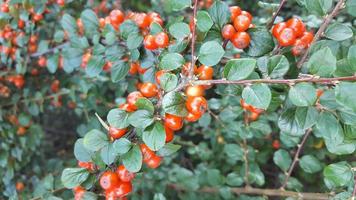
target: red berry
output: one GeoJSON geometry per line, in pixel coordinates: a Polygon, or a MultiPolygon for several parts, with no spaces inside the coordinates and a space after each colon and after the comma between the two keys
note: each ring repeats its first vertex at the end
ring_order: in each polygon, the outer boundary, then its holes
{"type": "Polygon", "coordinates": [[[308,44],[303,41],[304,40],[298,39],[297,39],[292,49],[292,53],[294,56],[298,56],[302,54],[305,49],[307,48],[308,44]]]}
{"type": "Polygon", "coordinates": [[[125,182],[129,182],[133,180],[135,176],[135,173],[133,173],[127,170],[124,165],[120,165],[116,170],[116,172],[118,175],[121,181],[125,182]]]}
{"type": "Polygon", "coordinates": [[[143,95],[138,91],[133,91],[135,92],[131,92],[127,97],[126,100],[129,105],[136,110],[138,108],[135,105],[135,104],[138,99],[143,97],[143,95]]]}
{"type": "Polygon", "coordinates": [[[239,49],[243,49],[249,46],[251,39],[248,33],[244,32],[237,32],[233,37],[231,41],[235,47],[239,49]]]}
{"type": "Polygon", "coordinates": [[[278,38],[280,36],[280,32],[284,29],[287,28],[287,24],[284,22],[280,22],[282,23],[279,23],[275,25],[274,26],[272,30],[272,33],[275,38],[278,38]]]}
{"type": "Polygon", "coordinates": [[[273,140],[272,145],[273,148],[277,150],[278,149],[280,148],[280,144],[279,140],[273,140]]]}
{"type": "Polygon", "coordinates": [[[213,77],[214,69],[211,67],[203,65],[202,65],[198,68],[197,72],[198,78],[201,80],[211,80],[213,77]]]}
{"type": "Polygon", "coordinates": [[[289,19],[286,23],[288,28],[289,28],[293,29],[297,38],[302,36],[305,31],[305,26],[304,24],[300,19],[296,18],[293,18],[289,19]]]}
{"type": "Polygon", "coordinates": [[[189,122],[195,122],[199,120],[201,118],[202,114],[194,114],[189,112],[188,114],[184,119],[189,122]]]}
{"type": "Polygon", "coordinates": [[[103,173],[100,178],[100,186],[105,190],[109,190],[119,186],[120,182],[120,180],[117,174],[111,171],[107,171],[103,173]]]}
{"type": "Polygon", "coordinates": [[[178,116],[173,115],[166,113],[165,116],[165,126],[166,126],[174,131],[180,130],[183,126],[183,118],[178,116]]]}
{"type": "Polygon", "coordinates": [[[108,133],[109,131],[109,135],[114,139],[118,139],[125,135],[125,134],[127,131],[127,129],[119,129],[114,127],[110,127],[108,133]]]}
{"type": "Polygon", "coordinates": [[[147,35],[144,39],[143,43],[145,48],[149,50],[154,50],[158,48],[158,47],[155,41],[155,37],[151,35],[147,35]]]}
{"type": "Polygon", "coordinates": [[[161,76],[165,74],[167,72],[164,70],[159,70],[161,71],[157,71],[155,75],[155,79],[157,84],[160,84],[160,80],[161,76]]]}
{"type": "Polygon", "coordinates": [[[166,48],[169,44],[169,38],[167,34],[163,32],[159,33],[155,36],[155,44],[160,48],[166,48]]]}
{"type": "Polygon", "coordinates": [[[158,89],[156,85],[152,83],[148,82],[147,83],[143,83],[140,88],[140,90],[141,94],[145,97],[150,98],[157,96],[158,92],[158,89]]]}
{"type": "Polygon", "coordinates": [[[231,15],[231,21],[233,22],[237,16],[239,16],[241,13],[241,8],[237,6],[232,6],[229,8],[231,15]]]}
{"type": "Polygon", "coordinates": [[[148,167],[154,169],[158,167],[160,165],[162,158],[158,156],[153,156],[153,157],[145,162],[148,167]]]}
{"type": "Polygon", "coordinates": [[[229,24],[228,24],[224,26],[222,30],[222,35],[224,39],[228,39],[230,40],[236,32],[236,31],[233,25],[229,24]]]}
{"type": "Polygon", "coordinates": [[[204,114],[208,107],[208,104],[205,98],[203,97],[188,97],[187,101],[186,102],[186,107],[189,112],[195,115],[200,115],[204,114]]]}
{"type": "Polygon", "coordinates": [[[286,28],[284,29],[280,32],[280,33],[279,37],[277,39],[280,45],[280,46],[284,47],[293,45],[295,43],[296,37],[294,30],[290,28],[286,28]]]}
{"type": "Polygon", "coordinates": [[[240,15],[236,17],[234,21],[234,29],[235,27],[236,31],[241,32],[246,31],[249,27],[251,23],[251,22],[250,18],[244,15],[240,15]]]}

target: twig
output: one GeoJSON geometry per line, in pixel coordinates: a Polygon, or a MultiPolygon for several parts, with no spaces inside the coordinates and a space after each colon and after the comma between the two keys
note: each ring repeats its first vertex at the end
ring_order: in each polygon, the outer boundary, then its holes
{"type": "Polygon", "coordinates": [[[194,74],[195,58],[195,53],[196,31],[196,20],[197,10],[198,0],[194,0],[193,15],[193,27],[192,33],[191,50],[191,67],[190,65],[188,80],[190,81],[192,78],[194,74]]]}
{"type": "Polygon", "coordinates": [[[62,44],[52,48],[45,51],[32,54],[31,55],[30,57],[33,58],[39,57],[46,54],[55,52],[55,51],[63,48],[67,46],[68,44],[69,46],[69,42],[66,42],[62,44]]]}
{"type": "Polygon", "coordinates": [[[295,154],[293,161],[287,173],[283,183],[281,187],[281,190],[284,190],[288,182],[288,180],[291,175],[293,171],[296,166],[296,165],[299,160],[299,156],[303,148],[305,143],[306,143],[307,139],[311,133],[312,131],[312,129],[308,129],[305,134],[300,144],[298,144],[298,148],[296,153],[295,154]]]}
{"type": "MultiPolygon", "coordinates": [[[[328,193],[303,193],[291,191],[286,191],[275,189],[263,189],[248,187],[239,188],[233,187],[230,191],[237,195],[243,194],[260,195],[279,197],[292,197],[300,199],[317,200],[329,200],[332,195],[328,193]]],[[[204,187],[200,189],[196,192],[205,193],[218,193],[219,189],[218,188],[210,187],[204,187]]],[[[190,189],[188,189],[183,187],[175,184],[168,184],[168,188],[169,187],[177,191],[186,191],[190,189]]]]}
{"type": "Polygon", "coordinates": [[[221,79],[215,80],[201,80],[195,81],[191,84],[196,85],[204,85],[225,84],[229,84],[244,85],[257,83],[276,84],[283,84],[292,85],[297,83],[306,82],[316,83],[323,84],[334,84],[340,81],[356,81],[356,75],[354,76],[339,77],[331,78],[310,77],[305,78],[293,79],[262,79],[242,80],[236,80],[238,81],[221,79]]]}
{"type": "Polygon", "coordinates": [[[356,198],[356,175],[354,175],[354,187],[352,195],[351,200],[355,200],[356,198]]]}
{"type": "MultiPolygon", "coordinates": [[[[61,188],[59,188],[51,191],[52,194],[58,193],[62,192],[68,188],[63,187],[61,188]]],[[[29,200],[40,200],[45,198],[42,197],[35,197],[31,199],[29,200]]]]}
{"type": "MultiPolygon", "coordinates": [[[[312,43],[313,44],[321,38],[324,32],[333,19],[339,12],[344,6],[345,0],[339,0],[338,2],[331,13],[326,17],[319,29],[315,35],[313,40],[312,43]]],[[[297,65],[297,68],[301,68],[304,63],[306,60],[310,51],[310,46],[304,53],[297,65]]]]}
{"type": "Polygon", "coordinates": [[[270,27],[271,29],[276,19],[282,8],[287,1],[288,0],[281,0],[279,6],[275,12],[274,12],[270,22],[267,24],[267,28],[269,31],[270,27]]]}
{"type": "Polygon", "coordinates": [[[239,145],[243,147],[244,154],[243,157],[245,164],[245,178],[244,176],[246,187],[248,188],[250,187],[249,178],[249,168],[248,155],[248,151],[247,140],[245,139],[243,139],[243,143],[239,145]]]}

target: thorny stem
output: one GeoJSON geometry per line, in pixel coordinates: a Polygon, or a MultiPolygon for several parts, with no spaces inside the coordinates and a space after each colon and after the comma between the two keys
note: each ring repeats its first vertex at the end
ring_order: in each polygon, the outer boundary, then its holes
{"type": "Polygon", "coordinates": [[[287,1],[288,0],[281,0],[279,6],[275,12],[274,12],[270,22],[268,23],[267,28],[268,29],[272,28],[273,25],[276,19],[282,8],[287,1]]]}
{"type": "Polygon", "coordinates": [[[306,143],[307,139],[310,135],[312,131],[312,129],[308,129],[305,134],[300,144],[298,144],[297,152],[296,152],[292,163],[287,173],[283,183],[281,187],[281,190],[284,190],[287,185],[288,181],[288,180],[296,166],[296,165],[299,160],[299,156],[303,148],[305,143],[306,143]]]}
{"type": "MultiPolygon", "coordinates": [[[[326,17],[319,29],[315,35],[313,40],[312,43],[313,44],[319,40],[323,35],[326,29],[331,22],[334,17],[338,15],[339,11],[344,7],[345,0],[339,0],[338,2],[331,13],[328,15],[326,17]]],[[[304,53],[297,65],[297,68],[301,68],[306,60],[310,51],[310,48],[308,48],[304,53]]]]}

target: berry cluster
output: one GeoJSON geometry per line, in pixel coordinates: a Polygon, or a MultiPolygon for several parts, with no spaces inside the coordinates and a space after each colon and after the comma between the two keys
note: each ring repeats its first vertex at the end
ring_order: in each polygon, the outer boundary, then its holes
{"type": "Polygon", "coordinates": [[[280,46],[284,47],[293,46],[292,51],[293,55],[298,56],[300,55],[309,47],[312,42],[314,37],[313,33],[306,31],[306,28],[304,23],[299,19],[295,18],[291,18],[286,22],[282,22],[277,24],[273,27],[272,32],[273,35],[277,40],[280,46]]]}
{"type": "Polygon", "coordinates": [[[242,98],[240,101],[240,104],[242,108],[243,108],[246,113],[247,111],[247,115],[245,115],[245,120],[248,121],[256,121],[259,117],[264,111],[264,110],[256,108],[255,107],[251,105],[246,103],[242,98]]]}
{"type": "Polygon", "coordinates": [[[231,16],[231,20],[232,24],[228,24],[223,27],[222,31],[222,35],[225,40],[230,40],[235,47],[240,49],[244,49],[249,46],[251,40],[250,35],[246,32],[249,28],[253,28],[254,26],[252,22],[253,17],[252,16],[249,12],[241,10],[241,8],[237,6],[234,6],[230,7],[231,16]]]}
{"type": "Polygon", "coordinates": [[[28,125],[22,126],[19,122],[18,117],[15,115],[9,115],[7,118],[8,121],[13,125],[17,127],[17,132],[16,130],[17,135],[22,136],[26,134],[27,133],[27,129],[30,127],[31,123],[31,120],[28,125]]]}

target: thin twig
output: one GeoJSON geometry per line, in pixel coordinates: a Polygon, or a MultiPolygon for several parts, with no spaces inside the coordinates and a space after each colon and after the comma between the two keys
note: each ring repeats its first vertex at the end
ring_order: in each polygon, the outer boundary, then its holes
{"type": "MultiPolygon", "coordinates": [[[[263,189],[248,187],[239,188],[233,187],[230,191],[237,195],[243,194],[258,195],[270,196],[279,197],[292,197],[300,199],[311,200],[327,200],[334,195],[327,193],[305,193],[290,191],[285,191],[277,189],[263,189]]],[[[205,193],[219,193],[219,189],[218,188],[210,187],[204,187],[200,189],[196,192],[205,193]]],[[[189,188],[185,188],[176,184],[168,184],[168,188],[169,187],[177,191],[185,191],[189,190],[189,188]]]]}
{"type": "MultiPolygon", "coordinates": [[[[331,13],[328,15],[326,17],[319,29],[315,35],[313,40],[312,43],[313,44],[319,40],[321,38],[329,24],[330,24],[333,18],[338,15],[339,11],[344,7],[345,0],[339,0],[338,2],[331,13]]],[[[310,51],[310,46],[304,53],[297,65],[297,68],[301,68],[304,63],[306,60],[310,51]]]]}
{"type": "Polygon", "coordinates": [[[308,129],[305,134],[300,144],[298,144],[297,152],[296,152],[292,163],[287,173],[283,183],[281,187],[281,190],[284,190],[287,185],[288,181],[288,180],[296,166],[296,165],[299,160],[299,156],[303,148],[305,143],[306,143],[307,139],[310,135],[312,131],[312,129],[308,129]]]}
{"type": "Polygon", "coordinates": [[[196,18],[197,10],[198,0],[196,0],[194,1],[193,14],[193,18],[192,20],[193,24],[192,29],[193,27],[192,33],[191,50],[191,67],[190,65],[188,80],[191,81],[194,74],[195,58],[195,53],[196,31],[196,18]]]}
{"type": "Polygon", "coordinates": [[[268,30],[271,29],[276,19],[282,8],[287,1],[288,0],[281,0],[279,6],[275,12],[274,12],[270,22],[267,24],[267,28],[268,30]]]}
{"type": "Polygon", "coordinates": [[[356,175],[354,175],[354,187],[352,195],[351,200],[355,200],[356,198],[356,175]]]}
{"type": "Polygon", "coordinates": [[[239,145],[243,147],[244,154],[243,157],[245,164],[245,178],[244,176],[246,187],[248,188],[250,187],[249,178],[249,168],[248,155],[248,151],[247,140],[245,139],[243,139],[243,143],[239,145]]]}
{"type": "Polygon", "coordinates": [[[68,44],[69,46],[69,42],[65,42],[65,43],[59,45],[45,51],[41,52],[38,52],[30,55],[32,56],[29,57],[34,58],[39,57],[46,54],[55,52],[55,51],[63,48],[67,46],[68,44]]]}
{"type": "Polygon", "coordinates": [[[228,84],[245,85],[258,83],[275,84],[281,84],[292,85],[297,83],[306,82],[316,83],[323,84],[335,84],[340,81],[356,81],[356,75],[354,76],[339,77],[331,78],[310,77],[305,78],[293,79],[262,79],[242,80],[236,80],[238,81],[232,80],[219,79],[217,80],[201,80],[195,81],[191,84],[196,85],[205,85],[224,84],[228,84]]]}

